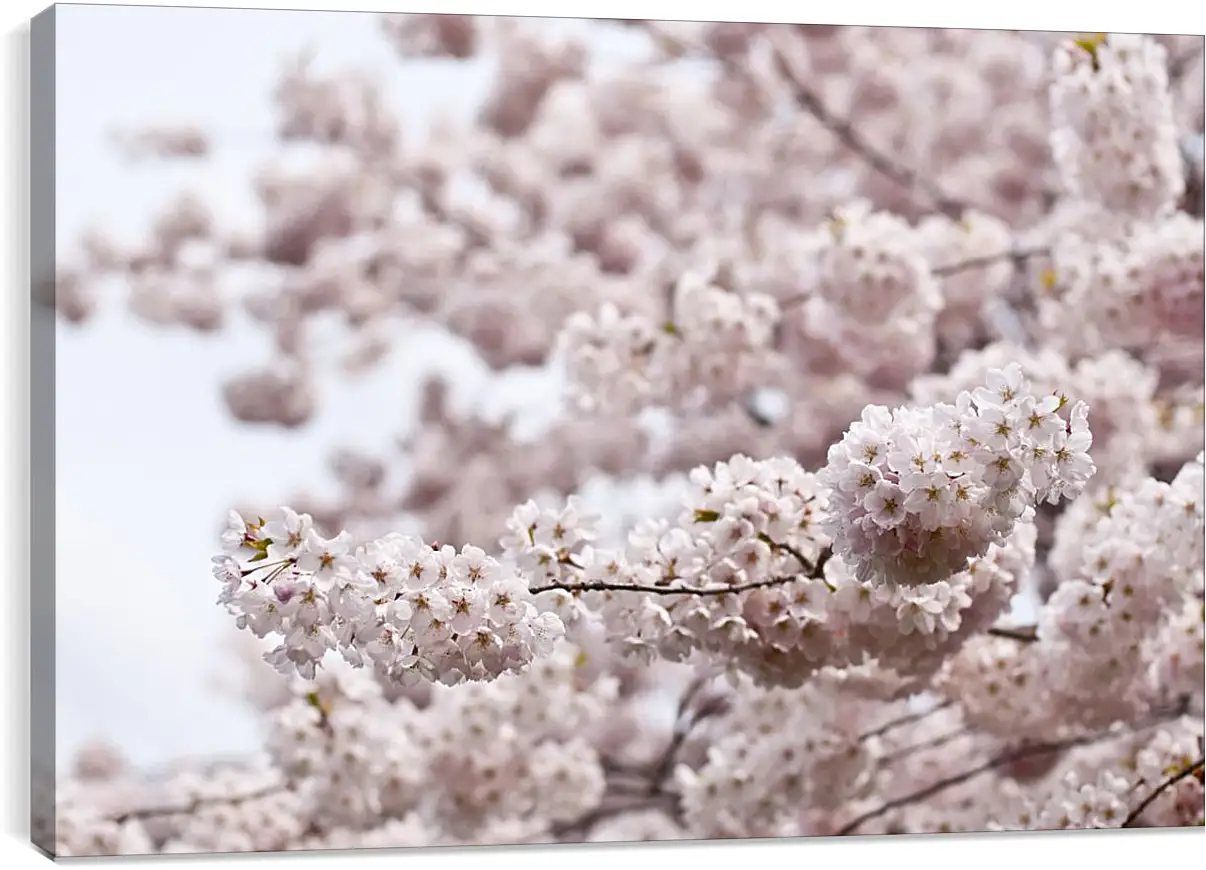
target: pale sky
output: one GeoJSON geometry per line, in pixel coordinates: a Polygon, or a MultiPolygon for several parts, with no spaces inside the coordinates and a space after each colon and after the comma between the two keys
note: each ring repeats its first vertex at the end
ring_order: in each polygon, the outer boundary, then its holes
{"type": "MultiPolygon", "coordinates": [[[[264,361],[254,330],[244,325],[216,338],[149,327],[132,318],[118,295],[104,300],[100,314],[81,329],[59,321],[57,352],[57,693],[58,756],[65,761],[85,739],[102,734],[116,739],[137,763],[158,764],[182,756],[250,752],[258,746],[254,716],[210,688],[213,677],[232,668],[225,639],[234,632],[232,620],[214,603],[218,587],[209,574],[209,558],[218,548],[219,524],[227,509],[242,500],[276,500],[326,480],[326,458],[332,448],[349,444],[383,448],[413,414],[418,374],[434,356],[455,369],[470,399],[487,393],[484,368],[429,330],[415,329],[394,356],[371,376],[350,384],[326,382],[320,415],[300,434],[242,426],[229,417],[219,399],[222,377],[264,361]]],[[[61,255],[92,222],[125,239],[141,236],[156,208],[191,186],[232,221],[251,221],[257,214],[250,184],[253,171],[275,156],[269,95],[284,57],[312,44],[317,70],[355,67],[381,70],[409,133],[420,128],[434,107],[465,114],[484,94],[489,71],[485,63],[399,62],[373,14],[121,7],[59,6],[57,14],[57,237],[61,255]],[[217,150],[206,162],[128,165],[107,138],[113,127],[192,121],[214,134],[217,150]]],[[[489,391],[497,399],[532,393],[489,391]]]]}

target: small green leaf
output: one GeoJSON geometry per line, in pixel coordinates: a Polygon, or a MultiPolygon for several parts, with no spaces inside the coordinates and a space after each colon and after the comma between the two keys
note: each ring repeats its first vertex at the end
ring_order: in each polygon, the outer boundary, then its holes
{"type": "Polygon", "coordinates": [[[832,238],[835,242],[840,242],[844,236],[846,227],[848,223],[841,215],[836,213],[831,216],[826,225],[829,232],[832,238]]]}
{"type": "Polygon", "coordinates": [[[714,522],[720,518],[719,512],[712,510],[696,510],[694,516],[695,522],[703,523],[714,522]]]}
{"type": "Polygon", "coordinates": [[[1108,516],[1116,506],[1120,503],[1114,486],[1107,486],[1107,491],[1105,500],[1097,503],[1096,508],[1102,514],[1108,516]]]}
{"type": "Polygon", "coordinates": [[[1094,70],[1099,69],[1098,48],[1107,43],[1107,34],[1103,33],[1092,33],[1075,40],[1074,43],[1089,54],[1092,60],[1094,70]]]}
{"type": "Polygon", "coordinates": [[[664,323],[661,328],[664,333],[675,336],[680,334],[678,329],[675,323],[669,321],[664,323]]]}

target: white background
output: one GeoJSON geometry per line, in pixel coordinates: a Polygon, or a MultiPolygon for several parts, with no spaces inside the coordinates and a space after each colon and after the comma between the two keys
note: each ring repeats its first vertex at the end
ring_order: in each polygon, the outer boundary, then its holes
{"type": "MultiPolygon", "coordinates": [[[[58,341],[58,444],[58,738],[65,750],[95,730],[119,733],[141,761],[251,747],[253,722],[207,689],[206,677],[229,667],[220,638],[226,623],[213,601],[205,564],[220,511],[240,496],[281,497],[321,476],[325,447],[353,440],[354,409],[392,393],[399,423],[407,417],[406,381],[432,345],[410,346],[372,379],[324,400],[325,412],[311,433],[289,442],[236,429],[222,414],[215,391],[220,376],[258,358],[246,343],[131,328],[121,307],[111,303],[98,321],[58,341]],[[132,549],[131,530],[142,527],[156,544],[132,549]],[[137,382],[154,401],[136,404],[130,385],[137,382]],[[139,418],[153,407],[154,425],[139,418]],[[232,445],[251,458],[234,460],[232,445]]],[[[321,65],[367,64],[389,70],[410,122],[417,123],[433,101],[471,103],[485,81],[483,70],[454,71],[423,64],[400,71],[371,16],[271,12],[209,13],[111,8],[60,10],[58,124],[59,245],[66,244],[88,221],[103,217],[111,230],[134,233],[153,208],[196,174],[124,169],[104,139],[109,124],[192,119],[217,132],[218,156],[203,173],[206,197],[216,196],[232,217],[247,213],[246,174],[272,152],[266,100],[280,54],[314,40],[321,65]]],[[[6,131],[5,310],[5,507],[0,548],[9,558],[5,662],[6,766],[3,772],[6,829],[24,841],[28,686],[28,461],[28,310],[26,289],[24,63],[18,26],[38,5],[6,1],[4,6],[6,131]]],[[[495,851],[488,859],[532,862],[655,859],[669,848],[690,849],[692,859],[758,857],[771,863],[806,860],[825,849],[829,859],[941,858],[1013,865],[1030,857],[1161,861],[1202,849],[1197,834],[1107,834],[924,838],[888,841],[772,843],[495,851]]],[[[863,2],[856,13],[817,15],[811,21],[1056,29],[1203,32],[1203,25],[1173,3],[1012,3],[1004,8],[863,2]]],[[[684,3],[578,3],[575,12],[620,17],[683,17],[684,3]]],[[[690,3],[695,17],[777,20],[774,3],[690,3]]],[[[444,3],[439,10],[550,15],[568,8],[555,3],[444,3]]],[[[459,850],[405,858],[447,864],[486,857],[459,850]]],[[[431,9],[437,4],[379,4],[376,11],[431,9]]],[[[12,843],[14,860],[38,860],[26,845],[12,843]]],[[[334,856],[254,860],[332,862],[334,856]]]]}

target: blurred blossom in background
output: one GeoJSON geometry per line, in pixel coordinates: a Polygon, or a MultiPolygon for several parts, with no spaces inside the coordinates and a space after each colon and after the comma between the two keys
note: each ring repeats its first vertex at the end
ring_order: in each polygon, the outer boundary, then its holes
{"type": "MultiPolygon", "coordinates": [[[[259,751],[257,717],[233,692],[245,678],[246,665],[236,656],[238,633],[219,606],[207,567],[226,511],[240,499],[287,500],[299,487],[320,497],[330,476],[327,458],[336,448],[387,449],[414,421],[423,373],[436,369],[452,375],[452,402],[492,418],[512,409],[537,425],[556,407],[556,380],[538,369],[493,376],[464,342],[430,325],[397,323],[405,337],[364,377],[337,380],[320,371],[321,404],[302,429],[257,428],[233,420],[222,398],[223,379],[269,359],[270,351],[236,305],[228,327],[208,335],[181,328],[155,329],[140,321],[125,305],[126,288],[110,286],[85,326],[57,319],[57,752],[61,765],[92,737],[113,738],[136,765],[158,765],[184,757],[225,756],[259,751]]],[[[93,226],[119,242],[132,243],[145,235],[155,214],[183,191],[194,191],[210,205],[218,222],[254,227],[259,211],[252,179],[264,165],[279,159],[272,94],[289,59],[310,48],[314,71],[361,69],[379,76],[408,136],[422,136],[435,110],[465,121],[484,97],[492,74],[488,57],[459,62],[398,58],[374,14],[69,5],[58,10],[56,242],[62,256],[93,226]],[[130,161],[118,145],[123,131],[175,124],[199,127],[210,136],[210,153],[201,161],[130,161]]],[[[624,58],[632,43],[614,29],[605,29],[603,54],[624,58]]],[[[595,27],[589,20],[544,21],[549,28],[569,31],[595,27]]]]}
{"type": "Polygon", "coordinates": [[[1203,45],[1190,37],[821,26],[67,6],[58,19],[58,271],[51,282],[58,340],[58,753],[75,778],[46,823],[65,854],[692,837],[975,830],[1200,822],[1201,788],[1185,783],[1152,804],[1136,790],[1183,753],[1200,735],[1201,616],[1202,318],[1200,87],[1186,75],[1203,45]],[[1092,814],[1075,775],[1103,770],[1092,814]],[[140,784],[96,738],[153,774],[140,784]],[[991,764],[923,786],[982,757],[991,764]]]}

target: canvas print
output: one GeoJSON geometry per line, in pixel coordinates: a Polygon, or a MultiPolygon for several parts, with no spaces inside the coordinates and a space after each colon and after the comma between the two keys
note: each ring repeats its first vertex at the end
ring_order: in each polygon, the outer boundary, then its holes
{"type": "Polygon", "coordinates": [[[55,856],[75,856],[1182,827],[1203,826],[1204,308],[1203,299],[1203,36],[56,5],[33,23],[35,421],[33,518],[45,550],[34,584],[33,841],[55,856]]]}

